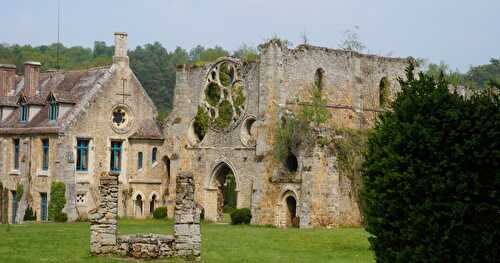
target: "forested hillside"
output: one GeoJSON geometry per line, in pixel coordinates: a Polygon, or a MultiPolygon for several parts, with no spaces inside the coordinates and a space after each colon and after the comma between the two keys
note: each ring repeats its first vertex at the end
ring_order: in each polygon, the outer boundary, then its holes
{"type": "MultiPolygon", "coordinates": [[[[258,49],[244,45],[232,54],[221,47],[208,48],[197,46],[189,51],[178,46],[175,50],[169,51],[159,43],[155,43],[139,46],[129,51],[130,65],[163,116],[171,109],[175,82],[175,65],[186,63],[196,63],[213,60],[223,56],[232,55],[248,59],[256,59],[258,49]]],[[[107,46],[105,42],[96,41],[93,48],[86,48],[78,46],[72,47],[59,46],[59,62],[60,68],[66,70],[87,68],[112,64],[114,46],[107,46]]],[[[42,63],[42,70],[58,68],[57,57],[57,44],[45,45],[33,47],[28,45],[14,45],[0,44],[0,64],[16,64],[18,73],[22,73],[24,61],[38,61],[42,63]]]]}
{"type": "MultiPolygon", "coordinates": [[[[255,47],[243,45],[236,51],[232,53],[219,46],[208,48],[199,45],[189,50],[179,47],[170,52],[158,42],[151,44],[145,44],[129,51],[131,67],[158,108],[162,116],[171,110],[175,84],[175,65],[186,63],[196,63],[214,60],[222,56],[232,55],[248,60],[255,60],[259,54],[255,47]]],[[[66,47],[60,43],[59,48],[59,67],[66,70],[87,68],[111,64],[114,46],[107,46],[105,42],[96,41],[93,48],[85,48],[80,46],[66,47]]],[[[20,74],[22,72],[24,62],[30,60],[42,62],[42,70],[53,69],[57,68],[57,44],[45,45],[33,47],[29,45],[16,45],[0,44],[0,64],[15,64],[20,74]]],[[[438,75],[442,70],[445,76],[454,84],[463,84],[475,88],[483,88],[495,82],[500,84],[500,59],[491,59],[489,64],[472,67],[464,74],[450,70],[449,66],[443,63],[439,64],[431,64],[427,66],[428,73],[438,75]]]]}

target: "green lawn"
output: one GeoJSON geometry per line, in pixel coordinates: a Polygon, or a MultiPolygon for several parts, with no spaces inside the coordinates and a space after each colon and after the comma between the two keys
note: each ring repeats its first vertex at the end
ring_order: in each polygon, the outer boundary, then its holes
{"type": "MultiPolygon", "coordinates": [[[[287,229],[281,229],[253,226],[238,226],[214,224],[202,224],[202,254],[203,262],[212,262],[216,263],[231,262],[243,263],[248,262],[264,263],[271,262],[298,262],[302,263],[339,262],[374,262],[373,255],[368,249],[367,234],[362,228],[348,228],[331,230],[319,229],[309,230],[287,229]]],[[[0,225],[0,263],[22,262],[129,262],[129,260],[94,257],[89,256],[89,228],[88,223],[59,224],[34,224],[12,225],[8,228],[4,225],[0,225]]],[[[120,234],[143,233],[172,233],[172,221],[167,222],[156,220],[120,220],[119,230],[120,234]]],[[[163,260],[157,262],[180,262],[163,260]]]]}

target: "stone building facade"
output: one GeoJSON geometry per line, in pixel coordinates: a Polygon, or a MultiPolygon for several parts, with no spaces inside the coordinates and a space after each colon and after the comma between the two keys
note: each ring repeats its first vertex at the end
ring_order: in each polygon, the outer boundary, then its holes
{"type": "Polygon", "coordinates": [[[55,181],[65,182],[67,203],[64,210],[70,220],[87,217],[87,212],[95,207],[98,196],[99,175],[111,171],[119,173],[119,193],[120,203],[117,211],[120,216],[147,217],[154,208],[168,204],[173,212],[173,199],[168,194],[170,188],[176,188],[169,181],[168,160],[164,159],[163,138],[160,125],[156,122],[157,110],[130,68],[127,53],[127,33],[115,33],[115,52],[112,66],[78,71],[58,71],[40,72],[40,62],[25,62],[24,76],[17,76],[15,65],[0,65],[0,180],[4,188],[2,197],[3,211],[10,223],[21,221],[28,205],[36,212],[37,221],[47,220],[47,208],[50,201],[51,183],[55,181]],[[21,185],[23,190],[22,196],[16,194],[21,185]]]}
{"type": "Polygon", "coordinates": [[[13,66],[0,65],[0,178],[3,188],[0,213],[8,214],[8,222],[19,221],[28,203],[36,212],[37,220],[45,220],[51,182],[62,181],[66,186],[66,212],[71,220],[87,216],[88,211],[97,206],[99,175],[110,171],[119,173],[118,216],[149,217],[156,206],[167,206],[169,216],[173,215],[175,204],[175,182],[177,173],[190,172],[194,175],[196,203],[204,210],[205,219],[219,221],[223,219],[224,206],[232,205],[238,208],[251,208],[253,224],[269,224],[283,227],[296,226],[304,228],[321,226],[358,225],[362,221],[352,179],[340,172],[336,154],[327,147],[314,143],[297,148],[282,163],[273,157],[274,136],[282,122],[309,103],[311,86],[317,85],[326,101],[331,116],[324,128],[316,131],[318,136],[335,137],[335,128],[365,129],[372,126],[385,101],[390,100],[399,89],[397,78],[404,76],[407,59],[381,57],[306,45],[291,49],[278,40],[272,40],[260,46],[259,61],[247,62],[230,57],[225,57],[203,65],[181,65],[177,67],[173,111],[161,125],[156,120],[156,108],[129,67],[126,49],[127,35],[118,32],[115,36],[115,54],[112,66],[81,71],[56,71],[40,73],[40,63],[26,62],[24,76],[17,76],[13,66]],[[16,196],[18,185],[24,185],[24,195],[16,196]]]}
{"type": "MultiPolygon", "coordinates": [[[[303,45],[291,49],[278,40],[272,40],[260,46],[261,53],[258,62],[244,62],[228,57],[203,65],[178,65],[173,111],[166,122],[164,132],[165,141],[164,151],[170,154],[174,174],[181,171],[193,171],[196,184],[196,200],[204,210],[205,220],[222,221],[227,188],[230,180],[235,180],[236,208],[251,208],[253,224],[269,224],[283,227],[298,226],[302,228],[322,226],[359,225],[361,221],[358,203],[352,188],[352,180],[339,172],[336,154],[318,145],[310,145],[297,149],[282,163],[273,159],[273,143],[277,128],[287,115],[292,114],[309,103],[309,92],[314,82],[319,86],[332,117],[326,126],[359,129],[371,127],[378,112],[382,111],[383,100],[390,100],[399,88],[398,77],[404,77],[404,70],[408,63],[408,59],[390,58],[361,54],[354,52],[303,45]]],[[[326,130],[317,132],[332,134],[326,130]]]]}

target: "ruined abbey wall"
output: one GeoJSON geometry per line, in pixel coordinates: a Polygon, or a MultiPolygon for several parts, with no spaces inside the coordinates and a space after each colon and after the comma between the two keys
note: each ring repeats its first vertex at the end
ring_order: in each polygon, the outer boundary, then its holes
{"type": "MultiPolygon", "coordinates": [[[[310,88],[320,76],[322,93],[327,100],[327,106],[332,115],[326,134],[331,136],[336,128],[369,128],[374,124],[375,116],[383,110],[380,101],[380,85],[382,78],[386,77],[390,84],[389,97],[393,97],[399,88],[396,78],[404,75],[407,60],[381,57],[303,45],[291,50],[278,41],[271,41],[261,46],[261,54],[258,62],[244,63],[232,58],[226,58],[201,66],[178,66],[177,83],[173,110],[169,118],[165,134],[167,143],[165,151],[179,157],[176,171],[193,170],[197,187],[196,200],[204,208],[207,219],[216,221],[220,219],[221,187],[220,173],[230,171],[235,175],[237,196],[237,208],[248,207],[252,210],[252,222],[256,224],[269,224],[281,226],[298,225],[302,227],[350,225],[360,225],[360,214],[352,180],[339,172],[336,155],[330,148],[313,145],[296,150],[297,171],[288,171],[284,165],[273,158],[273,140],[282,116],[295,112],[308,102],[310,88]],[[220,69],[225,62],[240,66],[239,76],[246,92],[245,111],[223,130],[210,126],[202,139],[196,137],[193,123],[201,107],[213,108],[207,94],[210,83],[221,81],[220,69]]],[[[213,126],[218,121],[209,114],[213,126]]]]}

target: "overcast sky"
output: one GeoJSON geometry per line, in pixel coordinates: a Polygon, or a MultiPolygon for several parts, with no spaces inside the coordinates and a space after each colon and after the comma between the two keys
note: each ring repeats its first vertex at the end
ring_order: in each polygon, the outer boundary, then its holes
{"type": "MultiPolygon", "coordinates": [[[[178,46],[189,49],[198,44],[209,46],[220,45],[232,51],[243,43],[257,45],[273,35],[288,39],[295,44],[300,43],[302,32],[306,32],[311,44],[330,47],[337,47],[342,38],[342,31],[359,26],[359,36],[371,53],[404,57],[411,56],[425,58],[433,62],[445,61],[453,67],[465,71],[472,65],[485,64],[492,57],[500,58],[500,0],[420,0],[416,1],[394,0],[182,0],[60,0],[62,5],[62,24],[61,39],[64,45],[79,45],[91,47],[96,39],[112,44],[114,31],[124,31],[129,33],[129,48],[159,40],[169,51],[178,46]]],[[[3,2],[0,20],[0,43],[11,43],[39,45],[57,42],[57,0],[12,0],[3,2]]]]}

